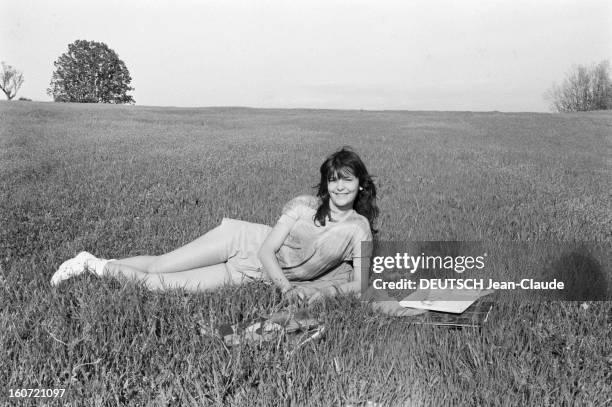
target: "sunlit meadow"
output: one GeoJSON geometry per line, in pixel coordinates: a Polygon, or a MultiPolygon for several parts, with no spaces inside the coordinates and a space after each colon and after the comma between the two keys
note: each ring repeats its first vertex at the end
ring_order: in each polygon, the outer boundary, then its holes
{"type": "Polygon", "coordinates": [[[380,240],[577,241],[611,242],[610,167],[611,112],[571,114],[328,111],[324,110],[263,110],[236,108],[191,109],[14,102],[0,102],[0,400],[7,405],[175,405],[297,406],[529,405],[605,405],[612,402],[611,302],[497,303],[482,329],[453,330],[411,324],[411,319],[380,316],[352,297],[329,300],[315,309],[329,329],[322,342],[295,350],[285,343],[242,346],[227,350],[222,343],[200,333],[203,325],[243,321],[279,307],[280,294],[262,283],[210,293],[148,292],[141,285],[83,276],[51,289],[49,279],[60,263],[85,249],[103,258],[162,253],[190,241],[219,224],[223,216],[273,225],[287,199],[312,191],[318,180],[318,167],[326,155],[343,145],[350,145],[363,157],[378,186],[381,216],[377,225],[380,240]],[[66,389],[62,398],[9,398],[11,388],[66,389]]]}

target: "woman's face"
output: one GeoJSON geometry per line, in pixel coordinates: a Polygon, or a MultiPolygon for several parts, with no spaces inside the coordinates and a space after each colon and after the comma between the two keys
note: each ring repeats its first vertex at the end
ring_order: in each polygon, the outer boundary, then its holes
{"type": "Polygon", "coordinates": [[[359,179],[355,176],[347,169],[337,172],[328,182],[328,191],[330,195],[330,207],[332,203],[337,209],[344,210],[348,210],[353,208],[353,203],[357,196],[359,189],[359,179]]]}

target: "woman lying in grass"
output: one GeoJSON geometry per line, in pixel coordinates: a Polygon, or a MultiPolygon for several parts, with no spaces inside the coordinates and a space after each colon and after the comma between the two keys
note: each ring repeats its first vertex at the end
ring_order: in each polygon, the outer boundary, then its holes
{"type": "MultiPolygon", "coordinates": [[[[84,252],[63,263],[52,277],[51,284],[55,286],[64,280],[87,271],[106,277],[126,277],[141,280],[151,289],[167,289],[179,287],[195,291],[211,290],[226,284],[241,284],[256,280],[265,280],[277,286],[288,300],[312,303],[325,297],[346,293],[359,293],[361,289],[361,269],[370,269],[371,245],[362,246],[361,242],[371,242],[376,230],[372,227],[379,213],[376,203],[376,188],[363,162],[355,152],[344,148],[328,157],[320,167],[320,180],[317,196],[298,196],[287,203],[274,227],[226,218],[222,220],[221,225],[193,241],[171,252],[157,256],[140,256],[116,260],[104,260],[84,252]]],[[[375,303],[376,309],[392,315],[412,315],[416,311],[402,308],[395,300],[375,303]]]]}

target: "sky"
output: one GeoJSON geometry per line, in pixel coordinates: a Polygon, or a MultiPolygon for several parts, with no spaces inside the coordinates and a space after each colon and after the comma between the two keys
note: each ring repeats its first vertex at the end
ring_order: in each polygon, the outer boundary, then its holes
{"type": "Polygon", "coordinates": [[[17,96],[42,101],[53,100],[46,93],[54,69],[53,62],[77,39],[103,42],[116,52],[125,63],[132,77],[133,95],[138,105],[195,107],[214,106],[241,106],[275,108],[325,108],[334,109],[472,111],[549,111],[542,94],[555,82],[560,83],[573,66],[612,60],[612,2],[608,0],[464,0],[460,1],[440,0],[248,0],[156,0],[0,0],[3,12],[0,27],[0,59],[20,70],[26,79],[17,96]]]}

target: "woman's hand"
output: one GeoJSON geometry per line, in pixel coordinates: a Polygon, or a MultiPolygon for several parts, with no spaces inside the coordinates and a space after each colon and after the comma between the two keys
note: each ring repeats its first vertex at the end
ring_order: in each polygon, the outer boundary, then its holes
{"type": "Polygon", "coordinates": [[[345,283],[339,287],[334,285],[318,290],[308,298],[308,305],[311,305],[322,300],[327,297],[329,298],[333,297],[349,292],[358,291],[360,287],[360,282],[355,283],[345,283]],[[343,289],[339,288],[343,286],[343,289]]]}
{"type": "Polygon", "coordinates": [[[293,287],[283,292],[283,297],[291,303],[303,304],[310,303],[310,298],[318,294],[318,290],[311,288],[299,286],[293,286],[293,287]]]}
{"type": "Polygon", "coordinates": [[[317,290],[318,291],[311,295],[310,295],[308,299],[308,305],[312,305],[323,300],[325,297],[325,296],[322,292],[317,290]]]}

